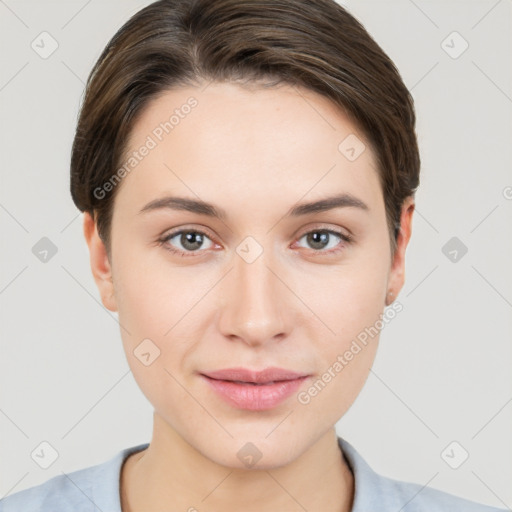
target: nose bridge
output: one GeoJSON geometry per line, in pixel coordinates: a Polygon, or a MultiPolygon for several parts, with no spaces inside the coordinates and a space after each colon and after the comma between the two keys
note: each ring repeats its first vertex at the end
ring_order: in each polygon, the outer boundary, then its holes
{"type": "Polygon", "coordinates": [[[258,247],[249,239],[246,243],[242,242],[237,249],[233,263],[234,267],[230,275],[229,283],[226,288],[221,315],[221,329],[225,336],[238,338],[252,345],[262,344],[272,340],[287,331],[287,321],[285,317],[287,298],[283,295],[285,291],[283,286],[276,277],[271,250],[258,247]]]}

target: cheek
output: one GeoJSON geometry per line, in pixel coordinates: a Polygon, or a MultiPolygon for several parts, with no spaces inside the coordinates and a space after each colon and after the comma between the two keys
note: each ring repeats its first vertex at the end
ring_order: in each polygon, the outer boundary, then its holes
{"type": "MultiPolygon", "coordinates": [[[[362,254],[345,264],[335,267],[316,269],[314,273],[305,271],[297,274],[293,288],[297,295],[302,298],[312,312],[310,324],[317,329],[322,329],[323,336],[319,339],[325,340],[323,344],[330,353],[335,350],[340,350],[363,330],[373,325],[380,317],[383,311],[386,291],[389,261],[384,258],[380,259],[362,254]]],[[[318,333],[313,339],[319,340],[318,333]]]]}
{"type": "Polygon", "coordinates": [[[206,322],[208,312],[203,308],[208,302],[206,296],[215,282],[214,275],[210,280],[208,272],[199,272],[194,266],[182,267],[171,265],[160,251],[154,249],[148,256],[149,250],[142,250],[129,253],[119,249],[114,274],[114,284],[123,344],[127,359],[136,380],[146,396],[160,394],[171,378],[166,369],[173,374],[181,374],[188,355],[194,351],[201,338],[199,316],[206,322]]]}
{"type": "Polygon", "coordinates": [[[180,380],[178,368],[188,349],[186,345],[187,341],[178,337],[180,321],[185,315],[184,306],[193,300],[188,296],[190,289],[182,281],[179,270],[175,269],[171,276],[169,268],[157,262],[150,262],[140,254],[132,252],[129,257],[120,256],[116,261],[117,265],[114,275],[114,285],[118,309],[121,336],[127,361],[137,384],[150,403],[157,409],[166,406],[173,408],[186,398],[173,376],[180,380]]]}
{"type": "Polygon", "coordinates": [[[296,398],[304,414],[312,419],[322,417],[325,424],[334,424],[348,410],[359,394],[368,376],[376,354],[382,323],[383,308],[381,287],[378,278],[385,282],[379,271],[372,275],[365,273],[362,277],[355,274],[333,277],[327,293],[315,295],[317,312],[329,330],[316,322],[309,324],[317,326],[309,332],[310,343],[314,344],[315,354],[318,359],[316,378],[296,398]]]}
{"type": "Polygon", "coordinates": [[[152,249],[153,254],[148,255],[149,249],[134,251],[127,257],[120,254],[117,261],[114,276],[114,287],[120,320],[135,337],[145,337],[159,339],[163,338],[182,318],[186,316],[195,302],[205,293],[204,286],[204,279],[191,267],[177,267],[170,264],[161,253],[165,249],[152,249]]]}
{"type": "MultiPolygon", "coordinates": [[[[373,251],[368,251],[369,256],[361,253],[358,260],[332,270],[329,276],[317,274],[314,278],[309,275],[297,282],[299,294],[307,299],[308,304],[318,317],[310,321],[309,339],[314,343],[319,362],[317,380],[298,397],[298,402],[310,412],[315,411],[329,416],[329,421],[336,421],[351,405],[361,390],[367,378],[375,357],[382,324],[389,259],[375,257],[373,251]]],[[[381,254],[387,254],[383,248],[381,254]]]]}

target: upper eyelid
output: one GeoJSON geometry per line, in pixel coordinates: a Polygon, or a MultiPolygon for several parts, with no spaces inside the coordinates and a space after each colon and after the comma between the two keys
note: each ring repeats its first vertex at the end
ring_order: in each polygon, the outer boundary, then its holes
{"type": "Polygon", "coordinates": [[[303,236],[312,232],[328,232],[332,234],[334,234],[338,236],[346,236],[348,239],[352,236],[350,232],[344,233],[341,229],[337,229],[325,227],[317,227],[315,228],[309,229],[303,232],[302,233],[299,237],[300,238],[304,237],[303,236]]]}
{"type": "Polygon", "coordinates": [[[215,238],[210,235],[207,228],[199,227],[201,228],[185,227],[180,227],[175,230],[173,229],[164,231],[160,238],[163,239],[171,238],[175,236],[184,232],[196,232],[204,235],[209,237],[210,239],[215,238]]]}
{"type": "Polygon", "coordinates": [[[167,242],[171,239],[177,236],[187,232],[198,233],[206,237],[214,244],[219,245],[215,240],[215,238],[208,234],[206,230],[194,228],[181,228],[175,231],[165,232],[159,239],[160,241],[167,242]]]}
{"type": "MultiPolygon", "coordinates": [[[[311,228],[308,228],[304,231],[300,231],[300,235],[296,236],[296,241],[298,241],[306,235],[312,232],[316,232],[320,231],[327,232],[333,234],[341,239],[341,244],[347,244],[353,241],[353,233],[346,228],[339,227],[335,228],[329,227],[325,225],[321,226],[315,226],[311,228]]],[[[322,252],[321,250],[316,252],[322,252]]],[[[322,251],[325,252],[330,252],[328,251],[322,251]]]]}
{"type": "MultiPolygon", "coordinates": [[[[176,231],[172,230],[164,232],[161,236],[161,238],[169,238],[181,233],[186,232],[197,232],[205,235],[211,238],[217,238],[214,236],[212,237],[208,232],[207,228],[199,227],[201,228],[187,227],[181,227],[176,229],[176,231]]],[[[299,235],[294,235],[300,238],[309,233],[317,231],[325,231],[333,233],[339,235],[344,235],[350,238],[352,234],[349,230],[345,228],[348,233],[344,233],[340,228],[333,228],[325,226],[315,227],[308,228],[299,235]]]]}

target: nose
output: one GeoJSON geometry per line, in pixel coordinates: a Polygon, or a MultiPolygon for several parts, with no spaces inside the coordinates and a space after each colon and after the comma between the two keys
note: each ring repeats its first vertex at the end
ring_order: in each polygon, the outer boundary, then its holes
{"type": "Polygon", "coordinates": [[[253,347],[261,346],[281,340],[288,335],[292,324],[293,306],[290,302],[290,292],[277,276],[279,273],[264,251],[255,261],[249,263],[237,254],[234,255],[234,269],[229,273],[222,289],[221,310],[219,316],[219,328],[223,335],[230,339],[243,342],[253,347]]]}

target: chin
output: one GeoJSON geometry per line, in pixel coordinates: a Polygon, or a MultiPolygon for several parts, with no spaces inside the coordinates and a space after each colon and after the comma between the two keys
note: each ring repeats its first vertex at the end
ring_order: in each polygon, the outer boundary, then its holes
{"type": "Polygon", "coordinates": [[[224,448],[212,450],[210,449],[204,455],[214,462],[227,468],[251,471],[256,470],[270,470],[285,466],[291,463],[301,454],[295,442],[290,444],[290,446],[286,446],[279,442],[261,441],[257,440],[251,441],[235,439],[229,442],[224,448]]]}

